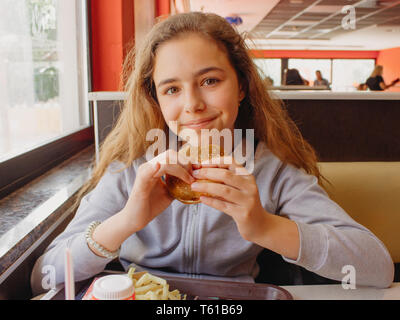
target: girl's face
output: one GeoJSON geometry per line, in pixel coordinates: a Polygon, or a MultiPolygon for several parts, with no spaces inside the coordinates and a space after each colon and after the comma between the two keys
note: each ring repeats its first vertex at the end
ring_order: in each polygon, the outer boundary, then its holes
{"type": "Polygon", "coordinates": [[[157,97],[162,113],[167,124],[174,120],[178,124],[177,129],[169,127],[178,136],[182,129],[194,129],[199,138],[200,129],[216,129],[220,131],[227,128],[233,131],[240,101],[244,98],[244,94],[240,88],[236,73],[229,61],[225,52],[218,47],[216,43],[196,34],[190,34],[164,43],[157,50],[153,78],[156,88],[157,97]]]}

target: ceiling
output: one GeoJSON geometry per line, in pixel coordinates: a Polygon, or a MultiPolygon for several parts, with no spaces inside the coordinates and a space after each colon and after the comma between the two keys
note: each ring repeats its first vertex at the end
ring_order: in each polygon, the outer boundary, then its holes
{"type": "Polygon", "coordinates": [[[258,49],[277,49],[360,50],[380,50],[400,46],[400,0],[246,0],[190,0],[190,11],[213,12],[225,17],[229,15],[239,15],[243,20],[243,24],[237,27],[239,31],[247,33],[252,40],[248,45],[258,49]]]}

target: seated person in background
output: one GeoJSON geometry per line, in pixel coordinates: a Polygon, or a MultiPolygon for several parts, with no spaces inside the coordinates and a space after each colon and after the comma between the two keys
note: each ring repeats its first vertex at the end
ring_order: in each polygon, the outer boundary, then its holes
{"type": "Polygon", "coordinates": [[[371,91],[382,91],[389,88],[397,83],[400,79],[398,78],[394,80],[388,85],[386,85],[382,76],[383,71],[383,67],[380,65],[376,65],[373,72],[372,72],[370,76],[367,80],[366,83],[368,87],[371,91]]]}
{"type": "Polygon", "coordinates": [[[286,71],[285,78],[285,85],[309,85],[309,81],[302,78],[298,70],[296,69],[289,69],[286,71]]]}
{"type": "Polygon", "coordinates": [[[316,80],[315,80],[313,85],[316,86],[325,86],[329,87],[329,81],[324,78],[323,78],[320,70],[317,70],[316,73],[316,80]]]}

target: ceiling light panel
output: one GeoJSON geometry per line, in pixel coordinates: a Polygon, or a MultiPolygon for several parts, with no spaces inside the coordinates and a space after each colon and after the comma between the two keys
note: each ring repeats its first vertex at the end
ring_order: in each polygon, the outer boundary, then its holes
{"type": "Polygon", "coordinates": [[[295,20],[291,21],[285,24],[288,26],[307,26],[311,25],[315,23],[315,20],[295,20]]]}
{"type": "Polygon", "coordinates": [[[325,0],[321,2],[320,5],[331,6],[338,6],[342,7],[346,5],[353,5],[359,2],[361,0],[325,0]]]}
{"type": "Polygon", "coordinates": [[[317,5],[307,9],[306,13],[307,12],[312,13],[332,13],[337,12],[342,10],[343,6],[337,5],[317,5]]]}

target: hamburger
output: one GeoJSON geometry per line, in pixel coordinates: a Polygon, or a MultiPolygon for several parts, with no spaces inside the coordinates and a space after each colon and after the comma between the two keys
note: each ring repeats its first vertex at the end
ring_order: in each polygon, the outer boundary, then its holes
{"type": "MultiPolygon", "coordinates": [[[[176,199],[185,204],[195,204],[200,202],[200,195],[208,196],[207,193],[198,192],[191,190],[191,186],[182,180],[174,176],[166,174],[165,179],[166,186],[169,193],[172,197],[176,199]]],[[[217,145],[199,146],[192,146],[186,143],[183,148],[178,153],[188,157],[192,163],[199,164],[204,161],[209,160],[215,157],[224,156],[224,150],[217,145]]],[[[201,179],[197,179],[197,181],[202,182],[211,182],[213,181],[201,179]]]]}

